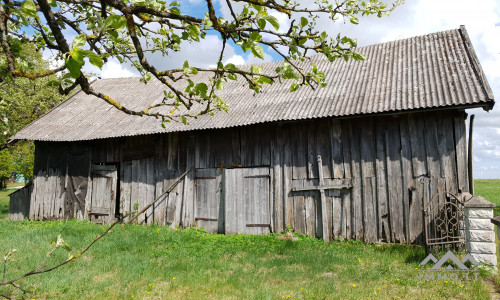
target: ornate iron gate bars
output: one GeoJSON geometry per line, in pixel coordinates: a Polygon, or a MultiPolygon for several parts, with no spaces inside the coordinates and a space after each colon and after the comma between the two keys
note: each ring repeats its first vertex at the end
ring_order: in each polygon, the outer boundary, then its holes
{"type": "Polygon", "coordinates": [[[443,247],[446,248],[462,248],[465,243],[464,201],[453,195],[448,193],[437,193],[424,208],[425,228],[425,239],[427,250],[429,251],[433,249],[438,250],[443,247]]]}

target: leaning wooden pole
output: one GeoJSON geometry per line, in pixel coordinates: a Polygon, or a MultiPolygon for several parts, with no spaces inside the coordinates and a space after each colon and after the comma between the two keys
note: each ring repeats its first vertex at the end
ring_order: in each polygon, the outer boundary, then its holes
{"type": "Polygon", "coordinates": [[[469,186],[469,192],[473,195],[474,195],[473,166],[472,168],[473,154],[473,128],[475,115],[473,113],[470,117],[469,126],[469,131],[468,152],[468,166],[469,186]]]}
{"type": "Polygon", "coordinates": [[[124,224],[128,224],[134,221],[137,217],[143,213],[155,203],[165,195],[170,193],[177,185],[191,170],[188,170],[182,174],[175,182],[171,184],[169,188],[165,191],[153,201],[145,207],[140,211],[133,217],[124,224]]]}

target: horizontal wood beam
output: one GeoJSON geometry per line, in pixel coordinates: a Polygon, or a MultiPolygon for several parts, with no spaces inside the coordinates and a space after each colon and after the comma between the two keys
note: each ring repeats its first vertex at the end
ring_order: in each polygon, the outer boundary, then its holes
{"type": "Polygon", "coordinates": [[[301,187],[296,187],[291,190],[295,192],[300,191],[304,191],[319,190],[317,191],[324,190],[332,190],[345,189],[349,189],[353,187],[349,184],[342,184],[340,185],[321,185],[317,186],[301,187]]]}

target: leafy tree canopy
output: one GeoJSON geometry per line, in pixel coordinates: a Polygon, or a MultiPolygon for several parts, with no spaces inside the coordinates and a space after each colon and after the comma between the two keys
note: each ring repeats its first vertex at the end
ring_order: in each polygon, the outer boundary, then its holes
{"type": "Polygon", "coordinates": [[[283,79],[295,80],[290,89],[294,91],[305,85],[314,87],[326,85],[323,73],[315,65],[299,63],[312,54],[322,54],[331,61],[338,58],[362,60],[363,56],[355,52],[356,40],[340,35],[330,37],[318,24],[318,18],[325,16],[334,21],[339,19],[358,25],[360,16],[371,15],[382,16],[398,5],[398,1],[390,6],[379,0],[312,0],[302,1],[280,0],[202,0],[203,14],[192,14],[186,1],[136,0],[3,0],[0,9],[0,45],[5,55],[0,75],[4,81],[18,77],[34,79],[59,74],[57,84],[61,93],[66,94],[78,86],[87,94],[96,96],[128,114],[156,116],[164,121],[179,120],[187,123],[187,118],[226,109],[226,104],[217,94],[228,80],[245,80],[252,91],[259,92],[263,85],[272,84],[283,79]],[[108,95],[91,87],[89,75],[81,71],[86,63],[101,69],[111,58],[133,65],[147,82],[153,77],[165,85],[165,96],[162,103],[139,111],[130,109],[120,104],[120,99],[113,99],[108,95]],[[180,68],[166,69],[151,62],[151,53],[159,53],[166,57],[173,52],[182,51],[182,47],[190,47],[204,39],[208,34],[218,36],[222,41],[219,58],[213,67],[207,68],[191,65],[187,60],[180,68]],[[282,65],[271,72],[265,72],[260,66],[238,67],[231,63],[222,63],[227,44],[240,48],[244,52],[250,52],[257,58],[264,59],[265,50],[281,57],[284,61],[282,65]],[[32,71],[31,58],[22,51],[25,43],[30,43],[38,50],[50,49],[62,63],[51,68],[32,71]],[[291,21],[287,28],[281,28],[277,16],[287,16],[291,21]],[[225,18],[219,13],[221,5],[229,10],[231,17],[225,18]],[[205,74],[203,81],[192,79],[198,73],[205,74]],[[160,110],[158,106],[169,107],[160,110]]]}

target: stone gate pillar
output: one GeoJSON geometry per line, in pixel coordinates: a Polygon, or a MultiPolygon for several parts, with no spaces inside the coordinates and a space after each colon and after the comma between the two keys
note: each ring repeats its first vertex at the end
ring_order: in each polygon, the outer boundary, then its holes
{"type": "Polygon", "coordinates": [[[493,208],[497,206],[480,196],[473,196],[469,194],[469,197],[465,197],[465,219],[466,249],[478,262],[490,265],[496,268],[497,264],[496,247],[495,241],[494,224],[492,223],[493,213],[493,208]]]}

